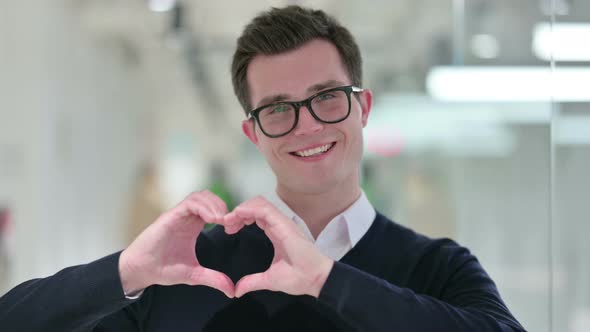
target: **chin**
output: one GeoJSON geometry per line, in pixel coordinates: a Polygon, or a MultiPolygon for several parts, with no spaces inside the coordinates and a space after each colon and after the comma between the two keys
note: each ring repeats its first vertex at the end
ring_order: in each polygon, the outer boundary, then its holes
{"type": "Polygon", "coordinates": [[[289,189],[290,191],[308,194],[317,194],[325,192],[343,182],[334,176],[336,174],[332,174],[326,175],[318,175],[309,177],[299,176],[293,176],[287,177],[285,181],[282,181],[282,185],[289,189]]]}

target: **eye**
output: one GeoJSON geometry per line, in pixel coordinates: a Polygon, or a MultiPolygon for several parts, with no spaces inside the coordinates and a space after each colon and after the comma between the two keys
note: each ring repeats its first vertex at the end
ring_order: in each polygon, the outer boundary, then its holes
{"type": "Polygon", "coordinates": [[[279,104],[277,105],[271,106],[271,114],[282,113],[289,111],[290,107],[286,104],[279,104]]]}
{"type": "Polygon", "coordinates": [[[318,101],[322,101],[329,100],[335,98],[335,97],[334,93],[330,92],[326,92],[328,93],[324,93],[320,95],[319,95],[316,97],[318,101]]]}

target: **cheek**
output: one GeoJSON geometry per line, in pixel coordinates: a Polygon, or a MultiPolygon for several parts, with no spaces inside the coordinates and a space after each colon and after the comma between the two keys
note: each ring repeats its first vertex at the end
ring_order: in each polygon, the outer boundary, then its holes
{"type": "Polygon", "coordinates": [[[261,141],[258,147],[260,151],[271,166],[279,162],[281,157],[279,153],[279,146],[273,142],[269,142],[268,139],[264,139],[264,141],[261,141]]]}
{"type": "Polygon", "coordinates": [[[362,157],[363,145],[363,134],[362,127],[360,121],[359,122],[354,128],[351,128],[349,137],[350,139],[351,152],[353,155],[353,159],[358,159],[362,157]]]}

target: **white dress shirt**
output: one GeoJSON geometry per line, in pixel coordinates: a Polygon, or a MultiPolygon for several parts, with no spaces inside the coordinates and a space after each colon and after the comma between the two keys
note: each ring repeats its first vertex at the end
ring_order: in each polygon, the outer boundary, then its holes
{"type": "Polygon", "coordinates": [[[369,229],[376,216],[376,212],[362,190],[360,197],[348,208],[343,212],[331,220],[321,232],[315,240],[309,229],[304,221],[274,192],[266,197],[267,200],[275,205],[280,211],[291,219],[302,229],[305,234],[315,245],[319,249],[321,253],[336,261],[340,260],[348,251],[352,249],[369,229]]]}

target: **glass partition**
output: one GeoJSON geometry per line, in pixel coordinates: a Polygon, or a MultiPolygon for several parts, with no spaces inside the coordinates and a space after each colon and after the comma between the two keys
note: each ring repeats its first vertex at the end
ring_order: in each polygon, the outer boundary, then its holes
{"type": "MultiPolygon", "coordinates": [[[[551,123],[552,105],[547,85],[551,72],[550,62],[537,58],[532,54],[533,29],[538,22],[548,21],[549,17],[538,3],[506,1],[449,1],[447,28],[422,40],[428,62],[423,63],[424,67],[408,76],[419,81],[412,89],[395,88],[378,94],[367,131],[367,154],[364,171],[366,187],[376,206],[399,222],[427,235],[450,237],[470,248],[498,284],[503,297],[515,315],[529,331],[549,331],[550,285],[551,147],[551,123]]],[[[423,22],[426,18],[417,18],[416,22],[423,22]]],[[[408,49],[403,44],[398,47],[403,50],[408,49]]]]}
{"type": "Polygon", "coordinates": [[[549,32],[546,26],[539,26],[535,32],[538,41],[535,50],[537,56],[549,59],[553,64],[553,83],[552,140],[553,209],[552,214],[552,286],[553,331],[581,332],[590,330],[590,261],[587,255],[590,250],[590,243],[586,238],[590,231],[590,216],[588,212],[588,205],[590,198],[590,122],[590,42],[590,3],[586,1],[561,1],[553,0],[552,5],[552,23],[549,32]],[[562,79],[563,75],[569,75],[567,82],[562,79]]]}

